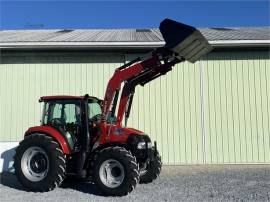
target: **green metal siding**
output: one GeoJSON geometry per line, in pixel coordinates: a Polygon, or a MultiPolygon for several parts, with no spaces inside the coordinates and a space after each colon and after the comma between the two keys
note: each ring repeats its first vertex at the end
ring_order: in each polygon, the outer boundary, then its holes
{"type": "MultiPolygon", "coordinates": [[[[149,134],[153,140],[157,140],[159,149],[165,164],[200,164],[223,163],[270,163],[270,83],[270,72],[269,53],[265,51],[219,52],[213,53],[195,64],[185,63],[177,65],[170,73],[136,90],[131,116],[128,125],[142,130],[149,134]]],[[[114,69],[125,61],[124,55],[115,55],[67,56],[49,56],[45,59],[34,56],[26,60],[23,56],[11,57],[13,56],[2,57],[2,63],[0,67],[0,92],[1,102],[0,141],[18,141],[22,139],[23,133],[28,127],[39,123],[41,109],[37,99],[42,95],[68,94],[77,95],[87,94],[103,97],[107,82],[112,74],[114,69]]]]}
{"type": "Polygon", "coordinates": [[[106,87],[106,83],[117,67],[124,63],[124,55],[103,55],[83,56],[74,58],[74,60],[82,61],[82,63],[73,63],[70,59],[71,55],[55,56],[50,55],[48,59],[43,59],[45,57],[33,56],[33,58],[15,57],[9,57],[2,60],[7,64],[1,64],[0,71],[1,78],[0,89],[1,104],[0,141],[17,141],[21,140],[26,129],[31,126],[40,124],[42,105],[38,101],[41,95],[83,95],[87,93],[102,98],[106,87]],[[18,64],[12,64],[13,61],[18,64]]]}
{"type": "Polygon", "coordinates": [[[270,77],[270,69],[268,53],[245,52],[245,54],[237,53],[228,54],[221,56],[217,54],[213,54],[208,61],[203,61],[204,71],[204,112],[205,127],[206,148],[206,163],[262,163],[270,162],[270,155],[269,110],[269,97],[268,93],[270,87],[267,81],[270,77]]]}

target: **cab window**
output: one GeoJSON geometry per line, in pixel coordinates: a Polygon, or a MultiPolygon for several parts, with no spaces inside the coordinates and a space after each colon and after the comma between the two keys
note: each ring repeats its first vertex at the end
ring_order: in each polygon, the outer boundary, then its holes
{"type": "Polygon", "coordinates": [[[90,100],[88,104],[89,108],[89,119],[90,119],[97,115],[102,113],[101,107],[99,103],[98,104],[97,100],[90,100]]]}
{"type": "Polygon", "coordinates": [[[45,103],[42,123],[44,124],[48,124],[52,122],[56,122],[62,125],[64,125],[70,123],[74,123],[78,124],[80,121],[80,102],[74,101],[75,102],[57,101],[50,101],[52,102],[45,103]]]}

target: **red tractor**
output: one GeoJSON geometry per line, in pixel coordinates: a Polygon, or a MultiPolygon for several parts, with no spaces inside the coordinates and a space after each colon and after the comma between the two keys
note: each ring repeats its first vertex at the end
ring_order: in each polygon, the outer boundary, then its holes
{"type": "Polygon", "coordinates": [[[165,46],[158,48],[142,58],[138,58],[116,69],[108,84],[103,100],[88,95],[82,96],[45,96],[40,98],[40,102],[44,102],[42,121],[41,125],[29,128],[25,133],[24,139],[20,143],[16,150],[14,167],[19,181],[26,187],[33,191],[41,192],[51,190],[57,187],[70,175],[74,175],[79,178],[90,178],[105,195],[126,195],[134,189],[138,182],[145,183],[151,182],[159,176],[162,164],[160,155],[157,150],[156,142],[152,143],[148,135],[141,131],[126,127],[131,108],[133,96],[137,85],[143,85],[171,71],[174,65],[185,60],[194,62],[211,50],[211,46],[198,30],[190,26],[166,19],[160,25],[160,30],[165,41],[165,46]],[[123,117],[126,124],[122,125],[123,117]],[[118,105],[117,117],[115,114],[118,105]],[[120,102],[119,96],[121,91],[120,102]]]}

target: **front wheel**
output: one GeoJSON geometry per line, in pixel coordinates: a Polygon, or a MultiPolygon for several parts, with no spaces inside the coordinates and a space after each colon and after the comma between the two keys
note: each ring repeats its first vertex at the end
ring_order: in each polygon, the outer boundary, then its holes
{"type": "Polygon", "coordinates": [[[149,183],[156,179],[160,174],[162,166],[161,158],[158,152],[157,155],[150,161],[145,164],[144,168],[140,169],[140,183],[149,183]]]}
{"type": "Polygon", "coordinates": [[[132,191],[136,186],[138,182],[139,178],[139,174],[138,167],[135,157],[128,151],[124,148],[120,147],[109,147],[100,151],[96,158],[94,162],[93,173],[93,180],[96,185],[103,193],[107,195],[111,195],[120,196],[125,195],[132,191]]]}
{"type": "Polygon", "coordinates": [[[16,153],[14,157],[14,162],[15,172],[19,181],[21,182],[21,184],[32,191],[41,192],[47,191],[51,190],[60,185],[63,181],[65,177],[65,171],[66,167],[65,156],[59,145],[52,137],[42,134],[33,134],[28,136],[22,141],[20,143],[16,150],[16,153]]]}

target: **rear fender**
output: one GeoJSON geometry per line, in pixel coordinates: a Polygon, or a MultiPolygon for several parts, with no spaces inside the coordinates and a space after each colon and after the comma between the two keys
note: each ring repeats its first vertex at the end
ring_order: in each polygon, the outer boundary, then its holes
{"type": "Polygon", "coordinates": [[[60,132],[53,128],[49,126],[36,126],[28,129],[25,133],[25,137],[34,133],[40,133],[45,134],[54,138],[60,145],[65,155],[66,154],[71,154],[71,150],[66,140],[60,132]]]}

